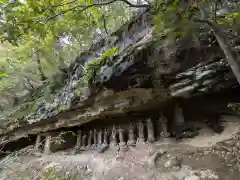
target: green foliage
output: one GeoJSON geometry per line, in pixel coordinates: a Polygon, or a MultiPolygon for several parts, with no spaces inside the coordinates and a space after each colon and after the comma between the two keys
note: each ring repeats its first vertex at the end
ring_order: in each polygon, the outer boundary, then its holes
{"type": "Polygon", "coordinates": [[[106,62],[106,58],[109,57],[113,56],[117,51],[118,50],[114,47],[112,48],[111,48],[105,51],[101,57],[100,56],[100,61],[104,61],[105,60],[106,62]]]}
{"type": "Polygon", "coordinates": [[[10,113],[8,116],[8,117],[12,117],[10,118],[18,120],[23,120],[25,116],[29,114],[34,111],[35,111],[36,108],[35,103],[36,102],[29,102],[27,103],[26,103],[14,108],[10,113]]]}
{"type": "Polygon", "coordinates": [[[68,179],[57,174],[57,170],[53,167],[52,167],[50,168],[49,168],[45,171],[43,177],[44,175],[43,180],[66,180],[68,179]]]}
{"type": "Polygon", "coordinates": [[[94,5],[104,2],[96,0],[78,0],[74,1],[60,0],[40,0],[36,2],[29,0],[16,0],[11,2],[3,0],[0,5],[0,39],[5,42],[0,47],[0,95],[5,94],[15,97],[27,93],[31,94],[32,88],[35,89],[43,88],[42,92],[38,90],[34,94],[38,98],[40,94],[49,96],[54,88],[50,88],[49,84],[53,82],[51,79],[57,79],[59,87],[63,86],[62,80],[58,81],[60,76],[51,77],[60,73],[59,70],[65,68],[83,51],[87,50],[92,43],[100,37],[102,38],[106,36],[106,32],[111,33],[117,29],[131,17],[132,13],[132,9],[128,7],[125,3],[119,1],[105,5],[94,5]],[[43,74],[48,78],[47,82],[41,80],[41,75],[39,69],[42,69],[43,74]],[[7,45],[6,41],[12,43],[7,45]]]}
{"type": "Polygon", "coordinates": [[[155,26],[155,31],[156,35],[165,36],[172,35],[170,36],[182,37],[188,35],[192,33],[195,27],[195,25],[191,20],[192,15],[194,11],[194,7],[190,6],[184,9],[180,5],[180,1],[178,0],[174,0],[171,4],[165,1],[161,0],[156,0],[154,6],[153,5],[153,10],[155,10],[155,14],[153,18],[153,22],[155,26]]]}
{"type": "Polygon", "coordinates": [[[63,131],[65,132],[61,132],[59,135],[52,138],[52,142],[55,144],[60,144],[58,145],[65,143],[66,141],[65,142],[64,137],[71,134],[71,135],[76,136],[76,134],[74,132],[70,131],[63,131]]]}
{"type": "Polygon", "coordinates": [[[114,48],[111,48],[105,51],[101,57],[97,59],[93,59],[92,61],[85,64],[84,71],[83,79],[86,85],[89,81],[89,80],[93,75],[99,68],[100,67],[106,64],[107,63],[112,63],[112,58],[117,52],[117,48],[113,47],[114,48]]]}
{"type": "Polygon", "coordinates": [[[92,0],[77,0],[73,1],[61,0],[56,1],[54,0],[39,0],[36,2],[29,0],[21,1],[17,0],[10,3],[3,3],[3,6],[1,7],[2,13],[2,23],[0,23],[0,38],[3,40],[7,40],[13,44],[17,44],[19,40],[26,39],[33,36],[38,38],[43,39],[47,36],[57,37],[59,34],[70,33],[76,32],[77,29],[81,31],[82,35],[90,35],[97,28],[103,28],[104,24],[102,15],[104,14],[104,18],[108,21],[108,19],[120,19],[120,14],[115,14],[114,10],[116,10],[116,13],[123,13],[129,10],[125,6],[123,9],[123,3],[117,2],[113,4],[111,3],[104,5],[104,2],[100,1],[92,0]],[[117,7],[117,5],[121,5],[121,7],[117,7]],[[94,4],[100,4],[95,6],[94,4]]]}
{"type": "Polygon", "coordinates": [[[32,113],[36,111],[36,101],[31,101],[33,102],[29,102],[16,106],[15,106],[11,108],[5,109],[2,113],[1,111],[0,122],[0,128],[5,128],[10,126],[11,125],[17,126],[22,125],[28,123],[25,121],[25,117],[32,113]]]}
{"type": "Polygon", "coordinates": [[[63,111],[68,109],[70,107],[66,105],[60,105],[59,107],[58,105],[58,109],[57,107],[58,111],[63,111]]]}
{"type": "Polygon", "coordinates": [[[8,74],[7,72],[3,72],[5,73],[0,73],[0,78],[6,77],[8,74]]]}
{"type": "Polygon", "coordinates": [[[215,24],[220,25],[219,27],[224,30],[227,28],[235,29],[240,23],[240,17],[237,3],[233,4],[230,6],[220,1],[204,0],[193,1],[191,2],[187,2],[176,0],[169,1],[161,0],[156,0],[154,4],[153,9],[155,11],[155,15],[153,19],[154,24],[156,28],[155,29],[156,34],[166,35],[170,34],[172,36],[181,37],[190,36],[197,31],[200,26],[204,27],[204,22],[208,21],[215,24]],[[195,20],[203,20],[201,24],[200,22],[195,20]],[[226,12],[224,11],[229,10],[226,12]]]}
{"type": "Polygon", "coordinates": [[[75,91],[77,97],[80,97],[82,93],[81,92],[81,87],[77,87],[75,91]]]}

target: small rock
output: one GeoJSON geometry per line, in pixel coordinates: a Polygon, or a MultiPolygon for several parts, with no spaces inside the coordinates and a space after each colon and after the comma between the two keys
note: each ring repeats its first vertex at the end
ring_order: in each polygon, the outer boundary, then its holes
{"type": "Polygon", "coordinates": [[[123,146],[119,146],[120,148],[120,152],[125,152],[129,150],[128,146],[124,145],[123,146]]]}
{"type": "Polygon", "coordinates": [[[123,155],[119,153],[118,155],[117,153],[116,160],[123,160],[124,158],[124,156],[123,155]]]}
{"type": "Polygon", "coordinates": [[[182,161],[182,157],[181,156],[178,156],[174,157],[168,160],[164,165],[165,168],[177,167],[181,167],[182,161]]]}
{"type": "Polygon", "coordinates": [[[92,170],[89,166],[88,164],[87,167],[86,173],[87,171],[87,173],[91,173],[92,171],[92,170]]]}
{"type": "Polygon", "coordinates": [[[184,180],[200,180],[200,179],[198,176],[194,175],[190,175],[186,177],[185,176],[184,180]]]}
{"type": "Polygon", "coordinates": [[[204,153],[203,153],[205,156],[209,154],[209,151],[204,151],[204,153]]]}
{"type": "Polygon", "coordinates": [[[109,147],[109,145],[105,145],[105,146],[100,147],[98,150],[99,153],[104,153],[109,147]]]}
{"type": "Polygon", "coordinates": [[[165,154],[165,151],[161,149],[151,155],[148,160],[148,164],[149,168],[154,168],[156,166],[156,162],[157,158],[163,156],[161,155],[165,154]]]}

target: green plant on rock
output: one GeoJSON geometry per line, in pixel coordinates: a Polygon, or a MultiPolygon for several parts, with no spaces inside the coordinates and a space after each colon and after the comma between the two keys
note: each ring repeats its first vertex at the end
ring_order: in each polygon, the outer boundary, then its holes
{"type": "Polygon", "coordinates": [[[85,64],[84,69],[83,78],[84,84],[87,84],[92,76],[94,76],[94,75],[98,69],[102,66],[106,64],[112,64],[113,60],[113,56],[117,53],[117,48],[115,47],[108,49],[103,53],[101,57],[97,59],[93,59],[92,61],[85,64]]]}
{"type": "Polygon", "coordinates": [[[78,88],[80,87],[76,88],[75,93],[77,97],[80,97],[82,93],[80,88],[78,88]]]}
{"type": "Polygon", "coordinates": [[[10,125],[11,124],[21,124],[28,123],[25,121],[25,117],[29,114],[35,111],[36,110],[36,106],[35,101],[31,101],[33,102],[28,102],[21,105],[17,106],[10,110],[6,110],[3,112],[2,113],[1,117],[1,122],[0,127],[4,128],[5,127],[10,125]]]}
{"type": "Polygon", "coordinates": [[[57,106],[57,108],[58,111],[63,111],[68,109],[70,107],[67,105],[61,105],[57,106]]]}
{"type": "Polygon", "coordinates": [[[72,136],[76,136],[76,134],[71,131],[64,131],[66,132],[62,132],[57,136],[53,138],[52,137],[52,142],[55,144],[59,144],[57,145],[65,143],[67,141],[64,140],[64,136],[68,135],[69,134],[74,135],[72,136]]]}
{"type": "Polygon", "coordinates": [[[59,145],[64,144],[66,142],[63,138],[63,137],[59,135],[59,136],[54,137],[52,141],[54,144],[59,145]]]}

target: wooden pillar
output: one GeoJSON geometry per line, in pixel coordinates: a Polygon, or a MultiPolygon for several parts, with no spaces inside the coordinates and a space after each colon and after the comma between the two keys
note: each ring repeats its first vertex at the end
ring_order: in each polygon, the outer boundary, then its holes
{"type": "Polygon", "coordinates": [[[180,125],[185,124],[184,116],[182,110],[182,108],[178,105],[180,104],[175,104],[174,113],[174,122],[176,125],[180,125]]]}
{"type": "Polygon", "coordinates": [[[51,149],[52,137],[51,135],[47,135],[45,140],[44,153],[45,154],[50,154],[51,153],[51,149]]]}
{"type": "Polygon", "coordinates": [[[129,127],[129,131],[128,134],[129,132],[128,137],[129,138],[127,144],[130,146],[135,146],[136,144],[136,142],[134,134],[134,128],[132,124],[133,123],[130,123],[129,127]]]}
{"type": "Polygon", "coordinates": [[[94,131],[90,130],[89,134],[87,147],[90,148],[92,143],[93,133],[93,132],[94,131]]]}
{"type": "Polygon", "coordinates": [[[198,133],[195,128],[191,127],[186,124],[183,112],[183,110],[180,106],[179,103],[176,103],[174,109],[174,117],[171,129],[172,129],[172,132],[174,132],[176,136],[176,139],[187,138],[192,138],[198,135],[198,133]]]}
{"type": "Polygon", "coordinates": [[[148,142],[150,142],[151,143],[155,141],[154,132],[153,124],[152,123],[151,118],[148,118],[147,121],[147,134],[148,138],[147,136],[148,140],[147,138],[148,142]]]}
{"type": "Polygon", "coordinates": [[[120,146],[124,146],[126,143],[124,139],[124,129],[120,127],[119,127],[118,131],[119,135],[119,139],[120,143],[119,144],[120,146]]]}
{"type": "Polygon", "coordinates": [[[144,133],[144,125],[142,121],[140,120],[138,124],[138,135],[137,144],[144,144],[145,143],[144,140],[145,142],[144,133]]]}
{"type": "Polygon", "coordinates": [[[119,125],[118,132],[119,136],[119,140],[120,142],[119,143],[120,151],[124,151],[127,150],[126,141],[125,143],[124,134],[124,129],[120,126],[119,125]]]}
{"type": "Polygon", "coordinates": [[[169,137],[170,133],[169,135],[168,128],[168,124],[167,126],[168,121],[166,117],[161,113],[159,116],[158,121],[158,135],[157,135],[159,138],[160,139],[164,138],[169,137]]]}
{"type": "Polygon", "coordinates": [[[103,142],[102,139],[103,133],[101,128],[98,133],[98,146],[101,147],[103,142]]]}
{"type": "Polygon", "coordinates": [[[81,149],[85,150],[87,142],[86,144],[86,141],[87,135],[85,134],[82,135],[82,140],[81,149]]]}
{"type": "Polygon", "coordinates": [[[82,142],[82,132],[80,129],[77,133],[77,139],[76,144],[74,149],[77,150],[79,150],[81,148],[82,142]]]}
{"type": "Polygon", "coordinates": [[[35,150],[37,152],[41,151],[40,150],[40,146],[42,142],[41,141],[41,136],[42,135],[38,134],[36,139],[35,150]]]}
{"type": "Polygon", "coordinates": [[[103,144],[106,145],[108,144],[108,135],[109,133],[107,129],[104,130],[104,135],[103,144]]]}
{"type": "Polygon", "coordinates": [[[111,138],[110,147],[116,149],[114,148],[118,149],[117,138],[117,131],[115,126],[113,125],[111,134],[111,138]]]}
{"type": "Polygon", "coordinates": [[[91,147],[96,148],[97,148],[97,131],[98,130],[94,129],[93,134],[93,146],[91,147]]]}

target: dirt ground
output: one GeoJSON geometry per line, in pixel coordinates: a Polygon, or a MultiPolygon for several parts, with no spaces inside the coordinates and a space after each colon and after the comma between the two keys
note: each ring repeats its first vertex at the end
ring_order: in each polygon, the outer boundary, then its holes
{"type": "Polygon", "coordinates": [[[41,180],[107,180],[240,180],[240,119],[236,117],[225,116],[223,124],[226,129],[221,134],[217,134],[200,122],[197,126],[201,127],[199,135],[192,139],[188,139],[178,142],[171,138],[159,140],[152,144],[147,143],[136,147],[128,147],[126,151],[118,151],[115,149],[108,149],[103,153],[99,153],[95,151],[84,151],[74,155],[71,150],[48,155],[25,155],[19,157],[9,164],[10,160],[7,161],[6,158],[0,162],[1,174],[0,179],[3,180],[41,180]]]}

